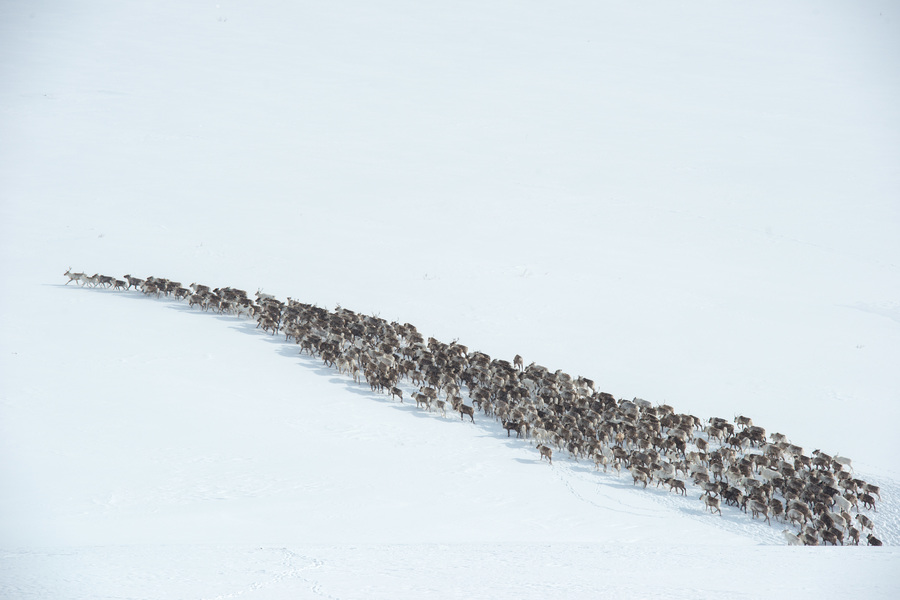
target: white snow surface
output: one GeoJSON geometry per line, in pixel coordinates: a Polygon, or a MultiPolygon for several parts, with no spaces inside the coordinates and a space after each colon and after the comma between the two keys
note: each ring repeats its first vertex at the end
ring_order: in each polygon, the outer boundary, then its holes
{"type": "Polygon", "coordinates": [[[900,597],[900,442],[900,15],[893,2],[366,2],[6,1],[0,11],[0,598],[513,598],[900,597]],[[242,318],[204,313],[176,301],[64,284],[66,268],[121,277],[126,273],[255,290],[414,324],[422,334],[510,360],[515,356],[592,380],[621,399],[637,396],[706,418],[742,415],[806,448],[852,457],[856,475],[881,486],[875,531],[885,547],[785,547],[780,530],[727,507],[722,517],[705,514],[693,488],[685,499],[561,456],[549,467],[529,443],[508,438],[498,424],[478,413],[472,425],[375,394],[242,318]]]}

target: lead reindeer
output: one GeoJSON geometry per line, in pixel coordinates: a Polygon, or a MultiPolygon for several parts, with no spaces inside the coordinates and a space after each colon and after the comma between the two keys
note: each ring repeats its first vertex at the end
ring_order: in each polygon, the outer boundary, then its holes
{"type": "Polygon", "coordinates": [[[84,283],[83,278],[84,280],[85,275],[83,272],[77,273],[71,273],[71,267],[63,274],[69,278],[65,285],[74,281],[83,285],[84,283]]]}

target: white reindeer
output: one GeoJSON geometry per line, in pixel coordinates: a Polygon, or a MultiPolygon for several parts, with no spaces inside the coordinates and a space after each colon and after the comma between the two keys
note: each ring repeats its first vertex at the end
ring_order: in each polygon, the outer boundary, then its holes
{"type": "Polygon", "coordinates": [[[836,463],[842,466],[846,466],[850,472],[853,472],[852,461],[851,459],[843,456],[836,455],[831,459],[836,463]]]}
{"type": "Polygon", "coordinates": [[[802,546],[803,544],[802,540],[798,536],[791,532],[787,529],[782,530],[782,534],[790,545],[802,546]]]}
{"type": "Polygon", "coordinates": [[[82,272],[76,273],[72,273],[70,268],[63,274],[69,278],[65,285],[67,285],[73,281],[82,285],[84,285],[84,280],[85,274],[82,272]]]}

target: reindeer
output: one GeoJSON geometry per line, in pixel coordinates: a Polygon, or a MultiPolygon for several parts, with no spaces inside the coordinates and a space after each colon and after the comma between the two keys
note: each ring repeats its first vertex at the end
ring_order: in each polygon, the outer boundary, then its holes
{"type": "Polygon", "coordinates": [[[812,527],[807,527],[801,532],[800,537],[804,544],[810,546],[819,546],[818,534],[817,530],[812,527]]]}
{"type": "Polygon", "coordinates": [[[643,482],[643,488],[646,488],[650,477],[648,472],[646,468],[636,465],[632,465],[631,471],[634,483],[635,486],[639,482],[643,482]]]}
{"type": "Polygon", "coordinates": [[[205,296],[198,294],[193,294],[188,298],[189,306],[191,309],[194,305],[198,305],[202,308],[206,308],[207,299],[205,296]]]}
{"type": "Polygon", "coordinates": [[[156,283],[148,280],[141,283],[141,291],[146,295],[150,295],[155,294],[159,298],[162,292],[156,283]]]}
{"type": "Polygon", "coordinates": [[[824,546],[825,545],[830,542],[834,546],[838,545],[838,541],[843,546],[843,542],[842,535],[838,536],[837,532],[833,529],[826,529],[824,530],[820,530],[824,546]]]}
{"type": "Polygon", "coordinates": [[[524,362],[522,357],[518,354],[516,354],[514,358],[514,362],[513,363],[515,368],[521,371],[524,371],[524,362]]]}
{"type": "Polygon", "coordinates": [[[760,476],[768,482],[772,482],[773,480],[781,477],[782,476],[780,472],[776,470],[771,469],[767,467],[762,467],[759,472],[760,476]]]}
{"type": "MultiPolygon", "coordinates": [[[[350,362],[344,355],[337,357],[334,364],[340,374],[349,373],[349,366],[350,362]]],[[[286,335],[286,340],[288,339],[289,331],[286,335]]]]}
{"type": "Polygon", "coordinates": [[[787,511],[786,516],[787,520],[794,524],[803,526],[806,522],[807,518],[805,514],[793,508],[792,508],[787,511]]]}
{"type": "Polygon", "coordinates": [[[769,507],[776,519],[784,522],[784,506],[780,499],[772,498],[769,503],[769,507]]]}
{"type": "Polygon", "coordinates": [[[474,407],[470,406],[461,403],[457,406],[461,416],[462,421],[466,415],[470,416],[471,422],[474,423],[474,407]]]}
{"type": "Polygon", "coordinates": [[[446,406],[446,402],[445,400],[437,399],[436,401],[435,399],[435,404],[441,414],[442,417],[446,417],[446,412],[445,408],[446,406]]]}
{"type": "Polygon", "coordinates": [[[798,536],[791,532],[787,529],[783,529],[782,534],[790,545],[795,545],[799,546],[803,545],[803,541],[798,536]]]}
{"type": "Polygon", "coordinates": [[[430,397],[422,393],[417,393],[413,396],[416,402],[417,409],[420,405],[424,405],[425,409],[430,409],[431,401],[430,397]]]}
{"type": "Polygon", "coordinates": [[[71,267],[63,274],[69,278],[65,285],[67,285],[73,281],[82,285],[84,285],[84,281],[85,275],[83,272],[75,273],[71,273],[71,267]]]}
{"type": "Polygon", "coordinates": [[[686,492],[685,483],[679,479],[672,477],[668,477],[665,482],[669,487],[669,491],[678,490],[681,494],[686,496],[686,492]]]}
{"type": "Polygon", "coordinates": [[[768,506],[760,501],[753,499],[750,502],[750,506],[753,518],[756,518],[761,515],[765,517],[765,521],[771,525],[771,522],[768,513],[768,506]]]}
{"type": "Polygon", "coordinates": [[[111,277],[103,275],[96,274],[93,276],[96,281],[96,285],[101,285],[107,288],[111,287],[115,280],[111,277]]]}
{"type": "Polygon", "coordinates": [[[835,505],[836,505],[843,511],[849,512],[853,506],[851,502],[846,498],[839,493],[835,493],[832,497],[835,505]]]}
{"type": "Polygon", "coordinates": [[[878,497],[879,500],[881,500],[880,493],[880,487],[872,484],[866,483],[862,486],[867,493],[873,494],[878,497]]]}
{"type": "MultiPolygon", "coordinates": [[[[357,384],[360,383],[360,367],[355,361],[351,361],[349,367],[349,373],[357,384]]],[[[401,401],[402,403],[402,396],[401,401]]]]}
{"type": "MultiPolygon", "coordinates": [[[[271,335],[275,335],[278,330],[278,323],[273,319],[267,316],[261,316],[258,321],[257,328],[262,328],[266,332],[271,331],[271,335]]],[[[329,362],[326,360],[326,364],[329,362]]]]}
{"type": "Polygon", "coordinates": [[[737,487],[730,486],[722,492],[722,496],[725,500],[726,505],[731,505],[737,507],[741,507],[744,503],[744,493],[737,487]]]}
{"type": "Polygon", "coordinates": [[[706,492],[699,498],[705,502],[705,509],[708,508],[713,515],[717,511],[721,517],[722,513],[720,506],[720,498],[712,496],[706,492]]]}
{"type": "Polygon", "coordinates": [[[461,398],[454,398],[453,408],[460,413],[461,420],[464,420],[464,416],[468,415],[474,424],[474,407],[470,406],[464,404],[461,398]]]}
{"type": "Polygon", "coordinates": [[[542,461],[545,456],[552,466],[552,450],[550,447],[543,445],[538,445],[537,448],[540,454],[540,460],[542,461]]]}
{"type": "Polygon", "coordinates": [[[783,434],[775,432],[770,434],[770,438],[773,444],[787,444],[788,442],[787,437],[783,434]]]}
{"type": "Polygon", "coordinates": [[[873,531],[874,527],[874,522],[865,515],[861,514],[857,514],[856,517],[859,522],[860,526],[863,530],[866,529],[873,531]]]}
{"type": "Polygon", "coordinates": [[[517,433],[517,438],[519,438],[521,433],[522,423],[515,421],[503,421],[502,425],[505,430],[507,430],[508,438],[509,438],[512,430],[515,430],[517,433]]]}
{"type": "Polygon", "coordinates": [[[742,415],[740,416],[736,416],[734,420],[736,425],[744,429],[753,425],[752,419],[748,417],[742,415]]]}
{"type": "Polygon", "coordinates": [[[852,462],[853,461],[849,458],[836,455],[832,458],[833,463],[837,464],[835,471],[841,470],[843,466],[847,467],[849,471],[853,472],[852,462]]]}
{"type": "Polygon", "coordinates": [[[607,472],[610,459],[609,457],[600,452],[596,452],[593,456],[593,459],[595,464],[595,468],[598,472],[602,464],[605,473],[607,472]]]}
{"type": "Polygon", "coordinates": [[[804,523],[809,520],[812,520],[813,518],[812,512],[807,504],[799,501],[791,501],[788,506],[789,511],[788,516],[790,519],[790,511],[792,510],[797,512],[801,514],[804,519],[804,523]]]}
{"type": "Polygon", "coordinates": [[[877,512],[875,505],[875,500],[873,496],[868,493],[863,493],[858,496],[859,501],[863,502],[864,508],[871,508],[877,512]]]}

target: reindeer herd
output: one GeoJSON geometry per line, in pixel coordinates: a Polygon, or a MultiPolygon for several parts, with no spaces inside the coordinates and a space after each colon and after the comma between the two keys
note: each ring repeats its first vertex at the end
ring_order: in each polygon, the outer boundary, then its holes
{"type": "Polygon", "coordinates": [[[611,394],[596,390],[593,381],[531,363],[527,366],[518,354],[511,363],[468,348],[455,341],[449,344],[423,337],[412,324],[389,322],[379,317],[359,314],[339,306],[333,311],[287,298],[286,303],[258,290],[252,300],[244,290],[181,283],[155,277],[118,279],[97,274],[89,276],[67,270],[67,283],[121,290],[137,290],[147,295],[174,297],[206,311],[250,317],[264,331],[298,344],[299,350],[361,383],[363,379],[371,388],[404,402],[403,384],[417,390],[410,395],[416,406],[445,416],[448,408],[474,424],[476,412],[501,423],[508,435],[529,440],[551,466],[554,449],[574,459],[591,461],[597,470],[629,473],[634,484],[664,486],[671,492],[687,495],[686,480],[697,486],[705,510],[722,516],[724,506],[771,524],[772,517],[786,526],[782,533],[789,545],[859,544],[861,537],[870,545],[880,546],[870,514],[877,512],[876,500],[881,501],[879,488],[854,476],[851,459],[814,450],[809,454],[779,433],[768,433],[746,416],[736,416],[732,422],[715,416],[706,420],[637,398],[616,400],[611,394]]]}

